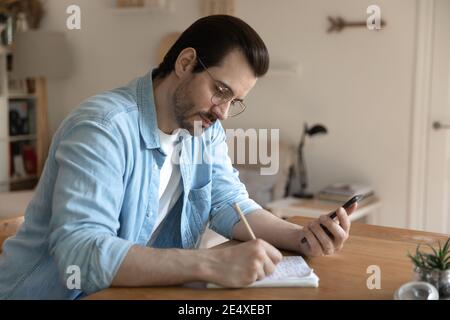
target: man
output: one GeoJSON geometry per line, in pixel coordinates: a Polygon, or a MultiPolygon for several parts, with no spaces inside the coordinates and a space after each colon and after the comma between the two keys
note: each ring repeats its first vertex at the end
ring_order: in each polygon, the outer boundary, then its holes
{"type": "Polygon", "coordinates": [[[275,217],[250,199],[228,157],[224,131],[219,121],[244,111],[244,98],[268,69],[269,59],[266,47],[255,31],[241,20],[230,16],[217,15],[200,19],[187,29],[171,48],[158,68],[124,87],[99,94],[82,103],[61,125],[54,137],[45,168],[34,197],[27,209],[24,224],[15,237],[6,241],[0,261],[0,298],[78,298],[111,286],[139,286],[172,285],[195,281],[211,282],[228,287],[242,287],[271,274],[282,256],[276,247],[311,256],[330,254],[340,249],[348,236],[350,225],[346,212],[341,207],[336,222],[324,216],[303,228],[275,217]],[[247,241],[236,246],[222,249],[195,249],[208,221],[214,230],[229,238],[247,241]],[[248,220],[258,239],[250,241],[247,231],[231,206],[238,204],[248,220]],[[329,237],[321,227],[320,223],[332,233],[329,237]],[[307,243],[299,242],[305,236],[307,243]]]}

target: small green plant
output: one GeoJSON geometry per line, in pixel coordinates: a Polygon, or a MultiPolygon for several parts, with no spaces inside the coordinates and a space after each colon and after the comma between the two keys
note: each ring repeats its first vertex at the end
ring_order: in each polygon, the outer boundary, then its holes
{"type": "Polygon", "coordinates": [[[450,269],[450,236],[442,247],[441,242],[438,243],[438,247],[437,249],[427,243],[427,247],[431,248],[431,252],[425,252],[420,250],[421,243],[417,246],[415,255],[414,256],[409,253],[408,252],[408,256],[412,261],[417,268],[428,271],[435,270],[439,270],[444,271],[450,269]]]}

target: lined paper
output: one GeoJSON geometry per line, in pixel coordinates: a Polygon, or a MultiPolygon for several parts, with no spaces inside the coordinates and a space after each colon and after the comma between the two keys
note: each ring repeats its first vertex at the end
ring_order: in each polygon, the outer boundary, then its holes
{"type": "Polygon", "coordinates": [[[313,271],[307,264],[304,259],[300,256],[286,256],[288,257],[283,257],[282,261],[277,265],[274,273],[270,275],[259,281],[268,281],[284,279],[291,278],[299,278],[306,277],[310,276],[313,271]]]}

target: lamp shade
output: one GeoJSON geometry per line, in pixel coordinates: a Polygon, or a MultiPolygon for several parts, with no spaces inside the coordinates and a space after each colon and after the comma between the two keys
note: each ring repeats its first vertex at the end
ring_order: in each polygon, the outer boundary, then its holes
{"type": "Polygon", "coordinates": [[[64,33],[55,31],[29,30],[31,31],[19,32],[15,34],[13,52],[13,68],[12,72],[15,77],[20,78],[43,77],[51,79],[67,77],[70,73],[72,66],[72,55],[65,37],[64,33]]]}
{"type": "Polygon", "coordinates": [[[325,126],[320,124],[317,124],[309,128],[306,125],[305,128],[306,132],[309,136],[313,136],[317,134],[325,134],[328,132],[326,127],[325,126]]]}

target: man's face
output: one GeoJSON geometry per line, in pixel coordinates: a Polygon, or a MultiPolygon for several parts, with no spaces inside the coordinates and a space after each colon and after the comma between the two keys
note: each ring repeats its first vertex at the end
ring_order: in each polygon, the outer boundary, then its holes
{"type": "Polygon", "coordinates": [[[243,100],[256,83],[257,79],[240,51],[234,50],[224,57],[220,65],[208,69],[209,73],[205,72],[194,74],[190,73],[181,80],[174,93],[172,103],[175,118],[179,127],[188,130],[192,135],[194,132],[194,123],[199,130],[199,126],[200,122],[202,132],[218,120],[223,120],[227,118],[230,104],[234,100],[243,100]],[[214,105],[212,101],[212,97],[216,92],[217,88],[217,84],[214,80],[231,90],[233,94],[231,101],[218,105],[214,105]]]}

